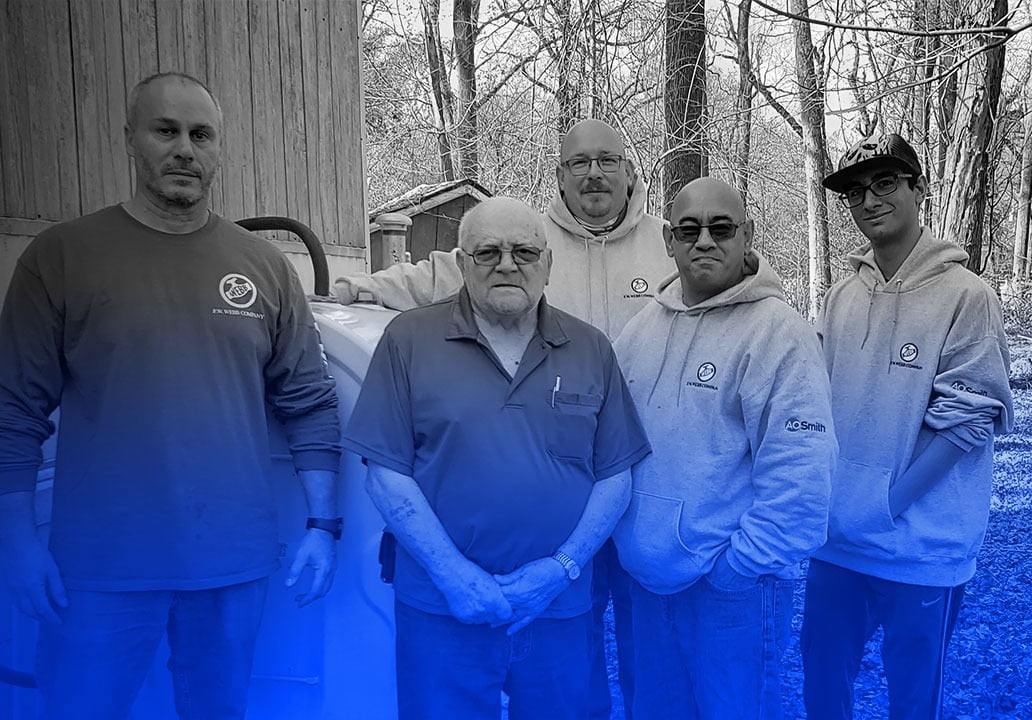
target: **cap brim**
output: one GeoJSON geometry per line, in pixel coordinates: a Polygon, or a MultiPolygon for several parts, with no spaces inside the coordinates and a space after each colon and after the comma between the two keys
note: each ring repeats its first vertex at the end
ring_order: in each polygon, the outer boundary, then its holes
{"type": "Polygon", "coordinates": [[[846,190],[858,174],[876,167],[894,167],[913,174],[918,173],[915,169],[901,159],[893,156],[880,156],[867,159],[831,174],[822,181],[823,186],[829,190],[840,193],[846,190]]]}

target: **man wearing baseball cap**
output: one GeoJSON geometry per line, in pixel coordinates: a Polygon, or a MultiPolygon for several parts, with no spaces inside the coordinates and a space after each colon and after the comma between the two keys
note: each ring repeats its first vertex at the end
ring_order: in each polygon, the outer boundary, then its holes
{"type": "Polygon", "coordinates": [[[999,304],[994,292],[965,266],[967,253],[920,224],[919,211],[929,189],[916,152],[899,134],[867,138],[849,150],[823,184],[838,195],[868,242],[847,257],[854,273],[828,291],[818,326],[831,382],[833,419],[840,446],[839,464],[833,480],[827,544],[815,553],[809,568],[802,636],[805,701],[808,717],[824,720],[852,717],[853,686],[867,640],[880,624],[884,632],[882,653],[892,719],[941,717],[943,662],[965,585],[975,572],[975,561],[987,524],[992,474],[993,437],[1012,428],[1012,403],[1008,385],[1009,361],[999,304]]]}

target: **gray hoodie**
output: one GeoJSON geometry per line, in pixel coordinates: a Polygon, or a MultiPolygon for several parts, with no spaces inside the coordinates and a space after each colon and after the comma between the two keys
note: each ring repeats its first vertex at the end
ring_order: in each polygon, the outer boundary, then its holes
{"type": "Polygon", "coordinates": [[[784,577],[798,576],[798,562],[825,541],[830,479],[836,455],[827,380],[814,330],[783,301],[780,281],[766,260],[754,251],[747,256],[748,274],[741,283],[693,307],[684,306],[679,275],[664,282],[655,300],[629,323],[614,346],[654,452],[634,468],[632,503],[614,533],[622,565],[650,591],[665,594],[681,591],[710,571],[721,552],[728,548],[728,562],[744,575],[775,574],[784,577]]]}
{"type": "Polygon", "coordinates": [[[885,281],[868,244],[847,258],[856,273],[833,287],[826,296],[819,327],[832,388],[832,405],[841,454],[833,485],[828,542],[814,556],[849,569],[897,582],[950,587],[968,581],[975,571],[975,560],[987,525],[992,476],[993,433],[1009,432],[1014,419],[1008,382],[1009,358],[998,300],[992,290],[963,266],[968,254],[954,244],[937,239],[924,227],[918,243],[892,279],[885,281]],[[958,464],[927,493],[895,519],[889,515],[888,489],[937,433],[967,451],[958,464]]]}
{"type": "MultiPolygon", "coordinates": [[[[556,193],[546,214],[545,229],[548,244],[553,256],[553,265],[546,293],[549,303],[593,325],[614,339],[630,318],[651,300],[660,281],[669,273],[670,263],[663,239],[661,219],[644,213],[647,190],[639,179],[634,186],[625,215],[619,224],[609,232],[595,235],[583,227],[570,212],[561,196],[556,193]]],[[[400,263],[370,275],[355,275],[336,280],[338,295],[368,293],[378,302],[396,310],[406,310],[439,301],[457,293],[463,282],[456,258],[458,249],[447,252],[433,251],[428,259],[415,264],[400,263]]]]}

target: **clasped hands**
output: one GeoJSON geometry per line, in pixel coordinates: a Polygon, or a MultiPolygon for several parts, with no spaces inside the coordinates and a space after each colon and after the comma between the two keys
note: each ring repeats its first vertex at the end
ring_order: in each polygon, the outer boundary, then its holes
{"type": "Polygon", "coordinates": [[[527,626],[541,614],[560,593],[568,587],[570,582],[561,564],[551,557],[546,557],[528,563],[505,575],[492,575],[470,562],[441,589],[454,617],[463,623],[472,624],[487,623],[494,627],[508,625],[507,634],[512,635],[527,626]]]}

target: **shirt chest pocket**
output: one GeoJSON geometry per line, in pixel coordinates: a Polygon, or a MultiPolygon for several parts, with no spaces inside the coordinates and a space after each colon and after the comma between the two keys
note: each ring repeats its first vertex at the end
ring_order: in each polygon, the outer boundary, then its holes
{"type": "Polygon", "coordinates": [[[603,399],[601,395],[556,391],[550,403],[549,411],[550,425],[548,429],[548,452],[559,459],[591,462],[593,454],[598,415],[603,399]]]}

